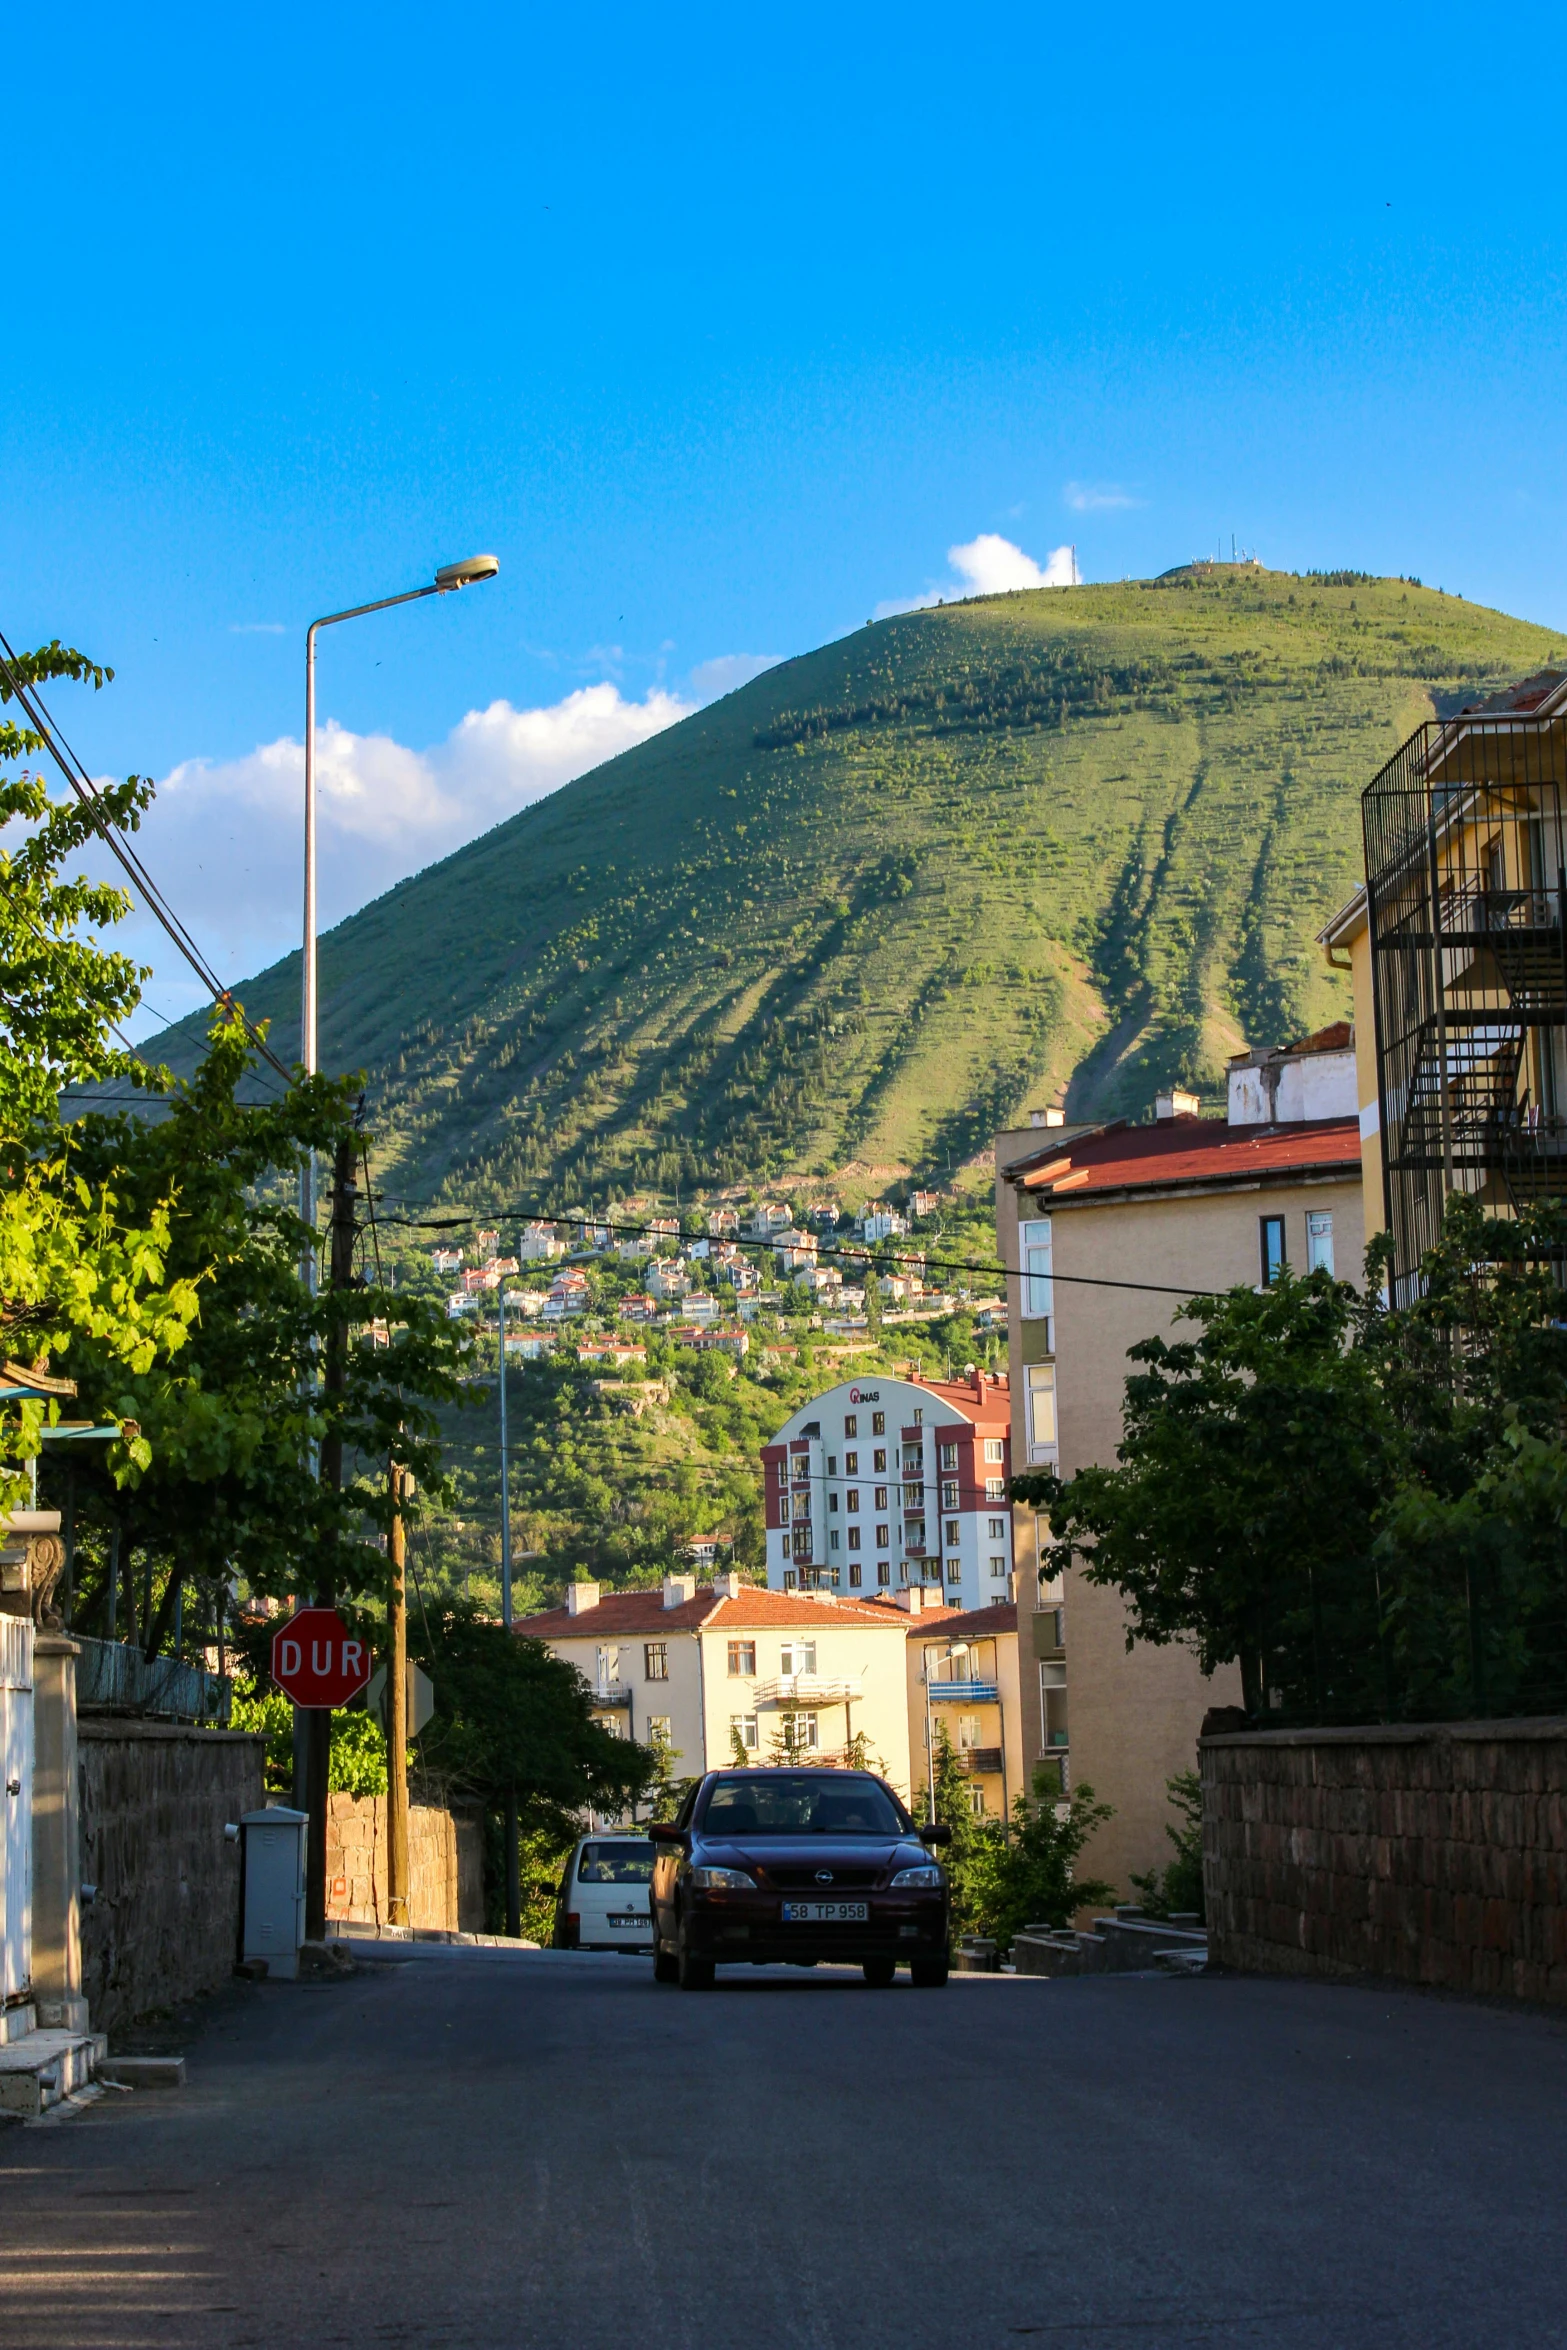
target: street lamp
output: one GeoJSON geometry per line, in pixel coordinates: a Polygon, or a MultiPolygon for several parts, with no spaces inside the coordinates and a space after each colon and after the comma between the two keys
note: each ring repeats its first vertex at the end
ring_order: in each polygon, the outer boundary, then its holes
{"type": "MultiPolygon", "coordinates": [[[[924,1651],[925,1664],[927,1755],[927,1806],[930,1822],[935,1822],[933,1721],[930,1694],[931,1672],[930,1665],[931,1649],[927,1646],[924,1651]]],[[[946,1647],[947,1663],[969,1656],[970,1651],[968,1642],[948,1640],[946,1647]]]]}
{"type": "MultiPolygon", "coordinates": [[[[317,632],[325,627],[424,597],[455,592],[497,576],[500,564],[494,554],[482,554],[439,567],[432,581],[422,587],[320,617],[307,629],[305,743],[305,827],[301,1034],[301,1058],[307,1077],[317,1072],[316,823],[315,747],[315,673],[317,632]]],[[[307,1230],[313,1231],[315,1215],[313,1154],[307,1154],[301,1178],[300,1213],[307,1230]]],[[[309,1249],[307,1281],[313,1295],[315,1287],[315,1254],[313,1244],[309,1249]]]]}

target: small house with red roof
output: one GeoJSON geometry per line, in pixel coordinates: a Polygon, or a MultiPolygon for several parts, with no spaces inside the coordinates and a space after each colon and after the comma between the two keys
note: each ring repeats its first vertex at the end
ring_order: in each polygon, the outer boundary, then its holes
{"type": "Polygon", "coordinates": [[[644,1743],[662,1744],[681,1778],[735,1762],[806,1761],[876,1769],[908,1801],[910,1768],[905,1642],[910,1617],[900,1609],[821,1591],[770,1591],[729,1572],[701,1585],[695,1575],[667,1574],[661,1588],[614,1592],[587,1581],[568,1586],[564,1605],[515,1621],[517,1636],[540,1639],[579,1671],[605,1724],[644,1743]]]}

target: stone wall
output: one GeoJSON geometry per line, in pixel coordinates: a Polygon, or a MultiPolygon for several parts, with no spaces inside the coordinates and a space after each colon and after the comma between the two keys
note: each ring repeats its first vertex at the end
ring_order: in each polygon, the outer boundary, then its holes
{"type": "Polygon", "coordinates": [[[84,1714],[78,1724],[81,1882],[97,1889],[81,1913],[83,1985],[94,2029],[113,2031],[140,2016],[213,1988],[229,1976],[237,1951],[240,1848],[224,1839],[224,1827],[263,1805],[264,1740],[261,1736],[84,1714]]]}
{"type": "MultiPolygon", "coordinates": [[[[431,1805],[409,1804],[409,1925],[453,1931],[480,1931],[484,1925],[482,1825],[478,1819],[431,1805]]],[[[341,1923],[384,1924],[387,1916],[386,1798],[330,1795],[327,1837],[327,1917],[341,1923]]]]}
{"type": "Polygon", "coordinates": [[[1567,2004],[1567,1719],[1228,1734],[1203,1738],[1204,1869],[1211,1956],[1218,1962],[1257,1971],[1393,1977],[1420,1984],[1567,2004]]]}

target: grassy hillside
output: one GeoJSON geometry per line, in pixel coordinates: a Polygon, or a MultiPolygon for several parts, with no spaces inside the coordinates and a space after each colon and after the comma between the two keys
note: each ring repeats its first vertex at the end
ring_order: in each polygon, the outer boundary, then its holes
{"type": "MultiPolygon", "coordinates": [[[[902,1171],[945,1177],[1021,1105],[1066,1094],[1071,1111],[1140,1110],[1163,1081],[1215,1089],[1228,1052],[1302,1031],[1344,1008],[1312,934],[1359,877],[1358,792],[1416,722],[1567,653],[1554,633],[1404,582],[1203,565],[1153,581],[982,599],[888,620],[784,666],[524,812],[344,922],[322,945],[323,1065],[367,1068],[393,1187],[412,1195],[564,1205],[640,1187],[708,1187],[816,1172],[871,1189],[902,1171]]],[[[293,956],[241,990],[248,1010],[296,1033],[299,961],[293,956]]],[[[156,1048],[188,1061],[190,1024],[156,1048]]]]}

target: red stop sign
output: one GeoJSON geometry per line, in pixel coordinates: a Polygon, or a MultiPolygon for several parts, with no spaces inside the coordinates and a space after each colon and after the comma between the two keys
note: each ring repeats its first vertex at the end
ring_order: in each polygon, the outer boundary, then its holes
{"type": "Polygon", "coordinates": [[[275,1682],[299,1707],[330,1708],[344,1704],[366,1686],[373,1668],[368,1643],[349,1631],[333,1608],[305,1607],[275,1633],[272,1646],[272,1674],[275,1682]]]}

